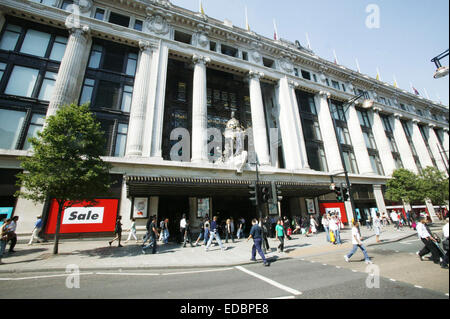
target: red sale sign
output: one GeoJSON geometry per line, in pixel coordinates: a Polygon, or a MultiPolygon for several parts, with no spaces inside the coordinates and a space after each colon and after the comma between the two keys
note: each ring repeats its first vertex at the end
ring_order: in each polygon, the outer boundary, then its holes
{"type": "MultiPolygon", "coordinates": [[[[97,199],[98,203],[94,206],[90,206],[85,207],[86,203],[81,203],[65,209],[63,211],[61,219],[60,232],[61,234],[68,233],[81,233],[104,232],[113,232],[114,230],[117,216],[118,206],[118,199],[97,199]]],[[[55,234],[58,210],[58,203],[53,199],[50,206],[50,211],[45,233],[48,234],[55,234]]]]}

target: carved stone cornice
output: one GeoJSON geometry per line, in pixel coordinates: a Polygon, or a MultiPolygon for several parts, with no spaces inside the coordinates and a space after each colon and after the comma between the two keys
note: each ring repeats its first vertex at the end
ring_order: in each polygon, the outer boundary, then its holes
{"type": "Polygon", "coordinates": [[[325,98],[329,99],[331,97],[331,93],[327,91],[319,91],[318,95],[319,95],[320,98],[325,98]]]}
{"type": "Polygon", "coordinates": [[[139,43],[139,47],[141,51],[153,51],[157,49],[157,45],[156,44],[149,41],[144,41],[140,40],[139,43]]]}

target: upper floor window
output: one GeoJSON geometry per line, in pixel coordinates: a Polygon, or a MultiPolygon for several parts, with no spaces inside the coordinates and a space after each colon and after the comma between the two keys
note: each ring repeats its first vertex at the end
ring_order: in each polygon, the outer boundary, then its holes
{"type": "Polygon", "coordinates": [[[393,133],[393,130],[390,122],[389,117],[385,116],[381,116],[383,126],[385,131],[393,133]]]}
{"type": "Polygon", "coordinates": [[[311,80],[311,76],[310,72],[303,70],[301,70],[302,77],[305,79],[310,80],[311,80]]]}
{"type": "Polygon", "coordinates": [[[359,118],[360,124],[360,125],[369,128],[371,128],[371,124],[367,111],[363,110],[357,110],[358,120],[359,118]]]}
{"type": "Polygon", "coordinates": [[[105,10],[100,8],[97,8],[95,12],[94,17],[95,19],[103,21],[104,19],[105,14],[105,10]]]}
{"type": "Polygon", "coordinates": [[[74,1],[72,0],[64,0],[61,5],[61,9],[66,10],[70,7],[69,6],[73,5],[74,3],[74,1]]]}
{"type": "Polygon", "coordinates": [[[180,42],[187,44],[191,44],[192,40],[192,35],[190,34],[185,33],[177,30],[175,30],[174,36],[174,40],[180,42]]]}
{"type": "Polygon", "coordinates": [[[63,58],[68,39],[67,37],[42,31],[39,31],[34,28],[28,28],[20,26],[17,24],[8,23],[5,28],[4,32],[0,41],[0,49],[10,51],[36,56],[60,62],[63,58]]]}
{"type": "Polygon", "coordinates": [[[55,0],[31,0],[31,1],[43,4],[45,5],[54,6],[55,2],[55,0]]]}
{"type": "Polygon", "coordinates": [[[122,15],[114,12],[110,12],[109,21],[111,23],[122,26],[127,27],[129,27],[130,21],[130,17],[128,16],[122,15]]]}
{"type": "Polygon", "coordinates": [[[235,48],[222,44],[221,47],[221,53],[229,56],[236,57],[238,56],[238,50],[235,48]]]}
{"type": "Polygon", "coordinates": [[[103,44],[94,44],[92,47],[91,54],[88,66],[89,68],[98,69],[102,69],[116,72],[120,73],[124,73],[130,76],[134,76],[136,71],[137,61],[137,50],[130,50],[123,46],[111,43],[103,44]]]}
{"type": "Polygon", "coordinates": [[[332,80],[331,83],[332,83],[332,87],[338,90],[340,90],[340,87],[339,82],[332,80]]]}

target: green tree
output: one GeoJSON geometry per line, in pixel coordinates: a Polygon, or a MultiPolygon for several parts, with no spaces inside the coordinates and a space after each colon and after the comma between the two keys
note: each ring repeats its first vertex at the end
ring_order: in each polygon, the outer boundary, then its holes
{"type": "Polygon", "coordinates": [[[412,172],[408,170],[402,168],[394,171],[391,179],[387,183],[387,189],[385,195],[387,199],[398,202],[409,203],[422,199],[419,192],[418,176],[412,172]]]}
{"type": "Polygon", "coordinates": [[[34,150],[32,156],[21,158],[21,167],[25,170],[17,175],[18,179],[17,184],[22,189],[15,194],[38,203],[50,199],[55,199],[58,204],[57,224],[55,233],[53,254],[57,254],[62,211],[64,209],[85,201],[87,206],[95,205],[95,195],[108,193],[111,185],[109,175],[110,164],[104,162],[100,157],[103,153],[105,142],[104,135],[100,128],[100,124],[95,120],[87,105],[78,106],[73,104],[60,107],[55,115],[47,118],[46,124],[42,132],[38,133],[38,137],[29,139],[34,150]]]}
{"type": "Polygon", "coordinates": [[[438,205],[442,205],[449,200],[449,181],[445,174],[434,167],[429,166],[423,169],[419,176],[418,181],[419,195],[422,200],[430,199],[432,203],[438,205]]]}

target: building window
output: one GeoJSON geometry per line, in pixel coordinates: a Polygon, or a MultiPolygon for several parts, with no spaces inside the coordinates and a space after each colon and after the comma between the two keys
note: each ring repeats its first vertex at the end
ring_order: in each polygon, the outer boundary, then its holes
{"type": "Polygon", "coordinates": [[[95,80],[93,79],[86,78],[83,85],[82,94],[80,100],[80,104],[90,103],[92,101],[92,97],[95,83],[95,80]]]}
{"type": "Polygon", "coordinates": [[[16,147],[23,125],[26,116],[26,112],[15,111],[13,110],[0,109],[0,149],[16,149],[16,147]]]}
{"type": "Polygon", "coordinates": [[[342,89],[345,93],[346,92],[346,88],[344,84],[342,84],[342,89]]]}
{"type": "Polygon", "coordinates": [[[216,52],[217,46],[216,42],[210,41],[210,51],[216,52]]]}
{"type": "Polygon", "coordinates": [[[67,44],[68,39],[69,38],[60,36],[56,36],[55,39],[51,52],[49,59],[61,62],[64,55],[67,44]]]}
{"type": "Polygon", "coordinates": [[[99,20],[103,21],[104,19],[105,14],[105,10],[100,8],[97,8],[95,12],[94,18],[98,20],[99,20]]]}
{"type": "Polygon", "coordinates": [[[275,63],[274,60],[273,60],[266,58],[263,57],[263,65],[266,67],[270,68],[274,68],[275,63]]]}
{"type": "Polygon", "coordinates": [[[176,41],[181,42],[187,44],[191,44],[192,39],[192,35],[175,30],[174,39],[176,41]]]}
{"type": "Polygon", "coordinates": [[[301,70],[302,76],[302,78],[309,80],[311,80],[311,76],[310,72],[303,70],[301,70]]]}
{"type": "Polygon", "coordinates": [[[243,50],[242,55],[243,60],[248,61],[248,53],[244,51],[243,50]]]}
{"type": "Polygon", "coordinates": [[[313,76],[314,82],[318,82],[317,79],[317,78],[316,74],[313,74],[313,76]]]}
{"type": "Polygon", "coordinates": [[[121,124],[118,124],[115,146],[114,156],[117,157],[122,157],[125,155],[127,136],[128,126],[129,125],[120,123],[121,124]]]}
{"type": "Polygon", "coordinates": [[[384,175],[384,171],[380,160],[378,156],[372,155],[369,156],[371,164],[371,165],[374,171],[379,175],[384,175]]]}
{"type": "Polygon", "coordinates": [[[124,87],[124,91],[122,97],[121,111],[126,112],[130,112],[132,101],[133,88],[134,87],[125,85],[124,87]]]}
{"type": "Polygon", "coordinates": [[[142,31],[143,27],[143,21],[136,19],[134,25],[134,29],[138,31],[142,31]]]}
{"type": "Polygon", "coordinates": [[[61,9],[66,10],[72,5],[74,4],[74,1],[72,0],[64,0],[61,5],[61,9]]]}
{"type": "Polygon", "coordinates": [[[33,0],[31,1],[39,3],[50,6],[54,6],[55,0],[33,0]]]}
{"type": "Polygon", "coordinates": [[[332,87],[335,89],[340,90],[340,87],[339,82],[332,80],[331,83],[332,83],[332,87]]]}
{"type": "Polygon", "coordinates": [[[38,99],[45,101],[50,101],[50,100],[52,96],[57,77],[57,73],[47,71],[45,74],[44,79],[42,83],[38,99]]]}
{"type": "Polygon", "coordinates": [[[390,122],[389,117],[385,116],[381,116],[383,126],[385,131],[388,132],[393,133],[392,127],[390,122]]]}
{"type": "Polygon", "coordinates": [[[126,71],[125,73],[130,76],[135,76],[137,65],[138,55],[135,53],[130,53],[128,54],[126,71]]]}
{"type": "Polygon", "coordinates": [[[88,67],[93,68],[98,68],[100,67],[100,63],[103,50],[102,46],[98,45],[93,45],[91,53],[88,67]]]}
{"type": "Polygon", "coordinates": [[[358,174],[358,169],[356,159],[354,154],[350,151],[344,151],[343,154],[345,164],[348,172],[355,174],[358,174]]]}
{"type": "Polygon", "coordinates": [[[12,24],[8,23],[5,30],[1,40],[0,43],[0,49],[10,51],[14,51],[16,47],[19,38],[22,32],[22,27],[12,24]]]}
{"type": "Polygon", "coordinates": [[[38,77],[39,71],[38,69],[34,69],[15,65],[14,67],[5,90],[5,94],[27,97],[32,97],[36,82],[38,77]]]}
{"type": "Polygon", "coordinates": [[[389,143],[391,151],[391,152],[395,153],[399,153],[399,151],[394,138],[395,137],[389,136],[387,137],[389,142],[391,143],[389,143]]]}
{"type": "Polygon", "coordinates": [[[231,56],[232,57],[238,57],[238,49],[222,44],[221,47],[221,53],[225,55],[231,56]]]}
{"type": "Polygon", "coordinates": [[[41,131],[42,131],[45,120],[45,115],[39,114],[33,114],[28,130],[23,148],[25,150],[27,150],[31,148],[31,143],[29,142],[29,138],[37,137],[37,133],[41,131]]]}
{"type": "Polygon", "coordinates": [[[122,26],[127,27],[129,27],[130,21],[130,17],[119,14],[114,12],[110,12],[109,21],[111,23],[122,26]]]}
{"type": "Polygon", "coordinates": [[[338,139],[340,143],[340,144],[351,145],[352,145],[351,142],[350,135],[347,127],[345,127],[337,126],[336,129],[337,129],[338,139]]]}
{"type": "Polygon", "coordinates": [[[7,64],[5,63],[0,62],[0,81],[2,80],[4,72],[6,71],[6,68],[7,64]]]}
{"type": "Polygon", "coordinates": [[[363,132],[364,139],[366,144],[366,147],[369,149],[377,149],[374,137],[372,133],[370,132],[363,132]]]}
{"type": "Polygon", "coordinates": [[[31,29],[29,29],[26,34],[21,48],[20,52],[41,57],[45,56],[50,39],[51,35],[47,33],[42,32],[31,29]]]}

